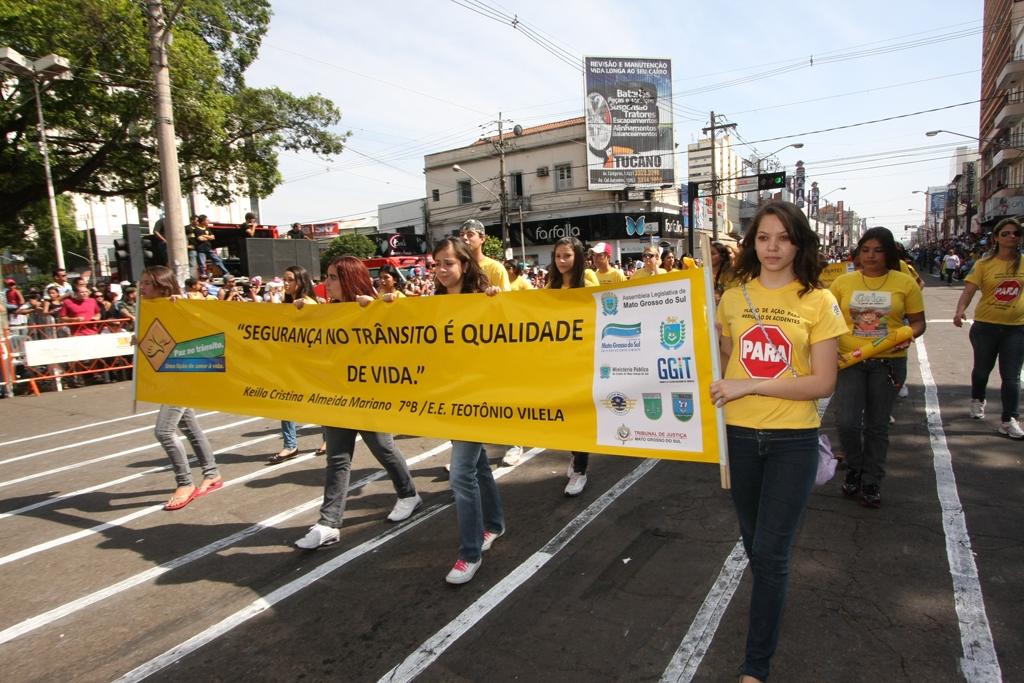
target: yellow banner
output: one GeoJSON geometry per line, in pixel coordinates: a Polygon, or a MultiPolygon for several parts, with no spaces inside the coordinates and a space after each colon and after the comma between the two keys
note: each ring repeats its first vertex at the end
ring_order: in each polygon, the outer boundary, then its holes
{"type": "Polygon", "coordinates": [[[139,400],[377,431],[469,441],[718,463],[724,444],[721,414],[711,403],[706,389],[713,377],[711,309],[704,269],[692,269],[636,283],[557,291],[547,290],[400,299],[393,303],[315,305],[303,307],[236,302],[146,300],[141,307],[137,392],[139,400]]]}

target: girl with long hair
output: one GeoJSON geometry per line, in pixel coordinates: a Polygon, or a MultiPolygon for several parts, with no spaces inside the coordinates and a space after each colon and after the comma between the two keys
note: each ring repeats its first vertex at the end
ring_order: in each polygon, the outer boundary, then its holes
{"type": "Polygon", "coordinates": [[[1024,432],[1018,422],[1021,367],[1024,362],[1024,305],[1021,294],[1022,261],[1021,257],[1022,223],[1014,218],[1007,218],[998,222],[991,233],[992,250],[977,262],[964,281],[964,289],[958,301],[953,321],[955,326],[962,327],[967,308],[978,290],[981,294],[969,335],[974,353],[974,363],[971,375],[970,417],[983,419],[986,403],[986,386],[992,370],[998,359],[1001,382],[1001,422],[998,432],[1013,439],[1024,439],[1024,432]]]}
{"type": "MultiPolygon", "coordinates": [[[[316,305],[317,301],[313,289],[312,278],[304,267],[296,265],[286,268],[282,278],[284,286],[284,303],[291,303],[302,302],[296,306],[300,308],[304,305],[316,305]]],[[[268,460],[268,464],[277,464],[296,457],[299,451],[297,441],[296,422],[289,420],[282,420],[281,425],[283,448],[268,460]]],[[[322,454],[324,450],[322,446],[316,453],[322,454]]]]}
{"type": "MultiPolygon", "coordinates": [[[[222,487],[223,483],[209,443],[199,424],[193,408],[161,405],[156,422],[155,435],[171,462],[175,475],[177,487],[163,508],[170,511],[182,509],[195,499],[222,487]],[[189,442],[202,470],[203,480],[199,487],[194,486],[188,457],[175,435],[179,429],[189,442]]],[[[181,292],[172,270],[164,266],[151,266],[143,271],[138,288],[143,299],[181,298],[181,292]]]]}
{"type": "MultiPolygon", "coordinates": [[[[318,520],[295,545],[301,549],[310,550],[338,543],[347,498],[353,454],[357,435],[361,435],[362,439],[372,454],[387,472],[399,497],[387,518],[391,523],[406,520],[422,502],[410,475],[408,467],[391,434],[325,425],[326,447],[326,471],[323,502],[318,520]]],[[[369,272],[360,260],[351,256],[343,256],[333,260],[328,266],[326,283],[328,298],[335,302],[357,302],[364,305],[377,298],[369,272]]]]}
{"type": "Polygon", "coordinates": [[[764,681],[768,677],[770,660],[776,648],[786,591],[790,550],[817,474],[819,417],[815,400],[831,395],[837,375],[837,338],[847,331],[833,294],[818,285],[818,240],[802,212],[790,202],[772,201],[761,206],[744,238],[736,269],[741,285],[724,291],[717,313],[725,378],[711,384],[710,395],[716,405],[725,408],[732,498],[753,578],[745,656],[741,669],[741,681],[764,681]]]}
{"type": "MultiPolygon", "coordinates": [[[[582,287],[599,286],[596,277],[592,279],[586,276],[589,271],[586,267],[586,256],[584,246],[580,240],[572,236],[559,239],[555,244],[552,251],[552,261],[549,271],[547,289],[568,289],[582,287]]],[[[586,486],[589,461],[589,453],[583,452],[571,451],[571,457],[567,470],[568,481],[564,491],[565,495],[571,497],[580,495],[586,486]]]]}
{"type": "MultiPolygon", "coordinates": [[[[482,554],[506,531],[501,499],[482,443],[452,440],[450,472],[450,486],[454,496],[459,534],[459,549],[456,562],[446,576],[447,583],[458,585],[471,581],[481,564],[482,554]]],[[[445,238],[436,245],[432,255],[435,261],[435,295],[447,295],[484,292],[492,296],[498,293],[499,287],[492,285],[464,242],[457,238],[445,238]]]]}
{"type": "MultiPolygon", "coordinates": [[[[881,506],[880,489],[889,442],[890,415],[895,398],[906,377],[908,342],[839,371],[835,396],[837,429],[848,467],[842,491],[848,497],[858,496],[861,506],[876,508],[881,506]]],[[[893,234],[883,226],[866,230],[858,242],[854,255],[860,270],[842,275],[833,282],[830,289],[840,305],[849,333],[840,339],[839,353],[847,353],[886,335],[903,325],[905,318],[917,338],[926,328],[923,297],[913,277],[901,272],[899,255],[893,234]]]]}
{"type": "Polygon", "coordinates": [[[402,278],[396,267],[386,264],[380,267],[378,277],[380,285],[379,294],[381,300],[388,301],[392,301],[398,298],[403,298],[406,296],[401,290],[399,286],[402,281],[402,278]]]}
{"type": "Polygon", "coordinates": [[[736,284],[736,278],[733,266],[733,250],[727,245],[720,242],[711,242],[710,260],[712,265],[714,296],[717,304],[726,289],[736,284]]]}

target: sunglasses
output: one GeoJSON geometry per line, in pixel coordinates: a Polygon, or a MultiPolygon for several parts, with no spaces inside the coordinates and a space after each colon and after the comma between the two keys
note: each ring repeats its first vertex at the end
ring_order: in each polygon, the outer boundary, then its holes
{"type": "Polygon", "coordinates": [[[1002,232],[998,235],[1001,237],[1013,236],[1018,238],[1021,237],[1021,231],[1011,231],[1007,232],[1002,232]]]}
{"type": "Polygon", "coordinates": [[[643,256],[644,259],[653,258],[657,258],[657,254],[644,253],[643,256]]]}

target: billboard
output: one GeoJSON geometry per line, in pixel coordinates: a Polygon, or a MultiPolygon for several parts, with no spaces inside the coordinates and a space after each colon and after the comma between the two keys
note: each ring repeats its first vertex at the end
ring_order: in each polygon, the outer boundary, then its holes
{"type": "Polygon", "coordinates": [[[588,190],[621,190],[627,187],[652,188],[674,184],[674,142],[672,118],[671,63],[666,59],[600,57],[585,57],[585,104],[588,190]]]}

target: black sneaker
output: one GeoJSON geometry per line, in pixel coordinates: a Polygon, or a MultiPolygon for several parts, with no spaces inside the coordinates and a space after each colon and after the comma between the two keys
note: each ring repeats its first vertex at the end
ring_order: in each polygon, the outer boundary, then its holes
{"type": "Polygon", "coordinates": [[[851,469],[847,471],[844,482],[841,487],[841,491],[844,496],[851,497],[856,496],[861,490],[861,480],[860,473],[851,469]]]}
{"type": "Polygon", "coordinates": [[[872,508],[880,508],[881,504],[881,499],[879,486],[875,484],[869,484],[862,487],[860,499],[859,501],[861,506],[872,508]]]}

